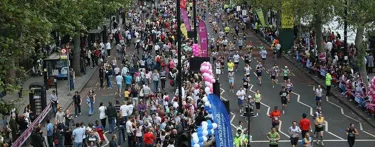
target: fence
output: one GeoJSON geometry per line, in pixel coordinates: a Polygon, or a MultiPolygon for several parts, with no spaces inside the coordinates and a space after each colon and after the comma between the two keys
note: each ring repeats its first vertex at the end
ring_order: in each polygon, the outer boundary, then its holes
{"type": "Polygon", "coordinates": [[[11,147],[19,147],[25,143],[27,141],[31,134],[33,130],[33,128],[41,123],[47,115],[51,109],[51,104],[49,104],[42,112],[32,123],[20,136],[12,145],[11,147]]]}

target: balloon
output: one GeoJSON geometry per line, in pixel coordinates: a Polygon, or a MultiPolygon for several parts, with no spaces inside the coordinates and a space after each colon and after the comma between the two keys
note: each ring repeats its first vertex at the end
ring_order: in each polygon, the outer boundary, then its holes
{"type": "Polygon", "coordinates": [[[207,120],[208,125],[209,124],[212,124],[212,121],[211,120],[207,120]]]}
{"type": "Polygon", "coordinates": [[[218,127],[217,123],[212,123],[213,129],[216,129],[218,127]]]}
{"type": "Polygon", "coordinates": [[[204,76],[204,81],[212,83],[211,81],[213,80],[211,79],[207,76],[205,78],[204,76]]]}
{"type": "Polygon", "coordinates": [[[197,132],[198,136],[199,137],[203,136],[203,132],[202,134],[203,131],[204,130],[200,127],[202,130],[202,131],[199,132],[197,132]]]}
{"type": "Polygon", "coordinates": [[[196,145],[199,141],[199,138],[197,137],[193,137],[193,140],[196,145]]]}
{"type": "Polygon", "coordinates": [[[202,121],[201,124],[203,126],[207,126],[209,124],[205,121],[202,121]]]}
{"type": "Polygon", "coordinates": [[[210,79],[212,80],[209,82],[214,83],[217,81],[215,79],[210,79]]]}
{"type": "Polygon", "coordinates": [[[211,103],[207,101],[206,103],[205,101],[205,106],[209,106],[210,104],[211,103]]]}
{"type": "Polygon", "coordinates": [[[203,136],[207,136],[208,134],[208,130],[203,130],[202,134],[203,132],[203,136]]]}
{"type": "Polygon", "coordinates": [[[208,87],[205,88],[205,93],[208,94],[210,94],[210,88],[208,87]]]}
{"type": "Polygon", "coordinates": [[[202,137],[204,141],[207,141],[209,139],[205,136],[202,137]]]}
{"type": "Polygon", "coordinates": [[[199,147],[201,146],[197,143],[193,145],[195,146],[193,147],[199,147]]]}
{"type": "Polygon", "coordinates": [[[195,132],[193,133],[192,134],[193,139],[194,137],[198,137],[197,133],[195,132]]]}
{"type": "Polygon", "coordinates": [[[208,101],[208,99],[205,95],[202,99],[204,102],[208,101]]]}
{"type": "Polygon", "coordinates": [[[211,124],[207,126],[208,131],[209,130],[213,129],[213,125],[211,124]]]}
{"type": "Polygon", "coordinates": [[[211,88],[210,91],[210,93],[213,93],[213,88],[211,88]]]}
{"type": "Polygon", "coordinates": [[[212,114],[208,114],[207,116],[208,118],[212,118],[214,116],[212,114]]]}
{"type": "Polygon", "coordinates": [[[212,83],[208,82],[204,84],[206,85],[206,86],[210,88],[214,87],[213,86],[212,83]]]}
{"type": "Polygon", "coordinates": [[[209,76],[209,73],[203,73],[202,76],[204,77],[209,76]]]}
{"type": "Polygon", "coordinates": [[[212,135],[214,133],[213,129],[209,130],[208,131],[208,135],[212,135]]]}
{"type": "Polygon", "coordinates": [[[198,134],[204,130],[200,127],[197,128],[197,132],[198,138],[200,135],[198,134]]]}
{"type": "Polygon", "coordinates": [[[204,130],[208,130],[208,126],[207,125],[205,126],[202,125],[202,127],[204,130]]]}

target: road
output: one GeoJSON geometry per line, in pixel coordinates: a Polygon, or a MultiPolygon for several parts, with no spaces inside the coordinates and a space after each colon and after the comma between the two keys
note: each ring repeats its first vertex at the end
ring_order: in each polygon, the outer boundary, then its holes
{"type": "MultiPolygon", "coordinates": [[[[291,125],[293,121],[299,122],[303,113],[310,114],[309,118],[312,122],[312,114],[315,113],[315,97],[313,89],[316,86],[312,80],[283,58],[278,59],[275,61],[272,58],[272,51],[268,50],[268,55],[264,67],[269,70],[276,62],[281,67],[288,66],[291,72],[292,72],[290,78],[294,86],[291,95],[291,103],[288,104],[285,115],[281,115],[280,131],[281,139],[280,146],[290,146],[289,140],[288,129],[291,125]]],[[[375,129],[368,125],[346,107],[341,105],[334,97],[324,97],[322,104],[322,111],[326,121],[326,128],[324,136],[326,146],[331,147],[346,145],[347,147],[345,130],[352,122],[356,127],[360,134],[357,138],[356,146],[361,146],[365,147],[370,146],[375,143],[375,129]]],[[[250,94],[254,97],[254,91],[260,90],[263,98],[259,116],[257,117],[251,117],[251,133],[253,141],[252,141],[251,145],[257,146],[267,146],[266,134],[271,130],[271,120],[268,115],[270,111],[272,111],[274,106],[281,108],[281,104],[279,94],[283,83],[278,83],[273,89],[272,86],[270,75],[263,73],[262,86],[258,85],[255,73],[251,75],[251,90],[250,94]]],[[[230,101],[231,118],[232,129],[235,130],[235,126],[238,126],[238,122],[240,121],[244,122],[243,127],[247,128],[248,123],[247,118],[240,116],[235,93],[230,93],[227,78],[227,68],[225,67],[224,73],[220,75],[221,93],[221,97],[230,101]]],[[[238,72],[235,72],[235,92],[242,87],[242,83],[244,62],[241,61],[238,68],[238,72]]],[[[247,41],[252,41],[256,47],[262,44],[267,48],[269,48],[251,31],[246,31],[247,37],[247,41]]],[[[259,52],[254,49],[253,54],[256,59],[252,61],[251,66],[254,72],[256,61],[260,61],[259,52]]],[[[208,24],[208,30],[210,35],[215,36],[210,26],[208,24]]],[[[278,77],[278,81],[283,82],[282,77],[278,77]]],[[[248,43],[245,41],[244,45],[248,43]]]]}

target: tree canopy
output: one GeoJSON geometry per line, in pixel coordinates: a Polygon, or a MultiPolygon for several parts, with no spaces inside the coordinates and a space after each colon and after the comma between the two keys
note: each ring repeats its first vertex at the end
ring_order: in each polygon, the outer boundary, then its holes
{"type": "Polygon", "coordinates": [[[3,0],[0,6],[0,23],[3,25],[0,25],[0,55],[2,58],[0,61],[0,92],[4,91],[12,92],[20,87],[16,82],[18,78],[22,78],[26,70],[18,65],[19,60],[24,57],[25,54],[35,54],[35,47],[40,46],[49,45],[52,41],[51,32],[57,32],[63,35],[69,35],[73,36],[97,27],[103,25],[105,16],[112,12],[116,12],[120,8],[126,9],[130,6],[131,2],[130,0],[41,0],[25,1],[3,0]]]}

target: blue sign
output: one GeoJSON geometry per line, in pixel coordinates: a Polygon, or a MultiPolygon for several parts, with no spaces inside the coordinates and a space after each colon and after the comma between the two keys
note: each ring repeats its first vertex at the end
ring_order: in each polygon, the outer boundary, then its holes
{"type": "Polygon", "coordinates": [[[215,132],[216,147],[234,147],[233,140],[231,125],[228,113],[223,102],[219,99],[221,98],[213,94],[211,94],[207,97],[211,105],[212,114],[214,122],[217,123],[218,127],[216,128],[214,134],[215,132]]]}

